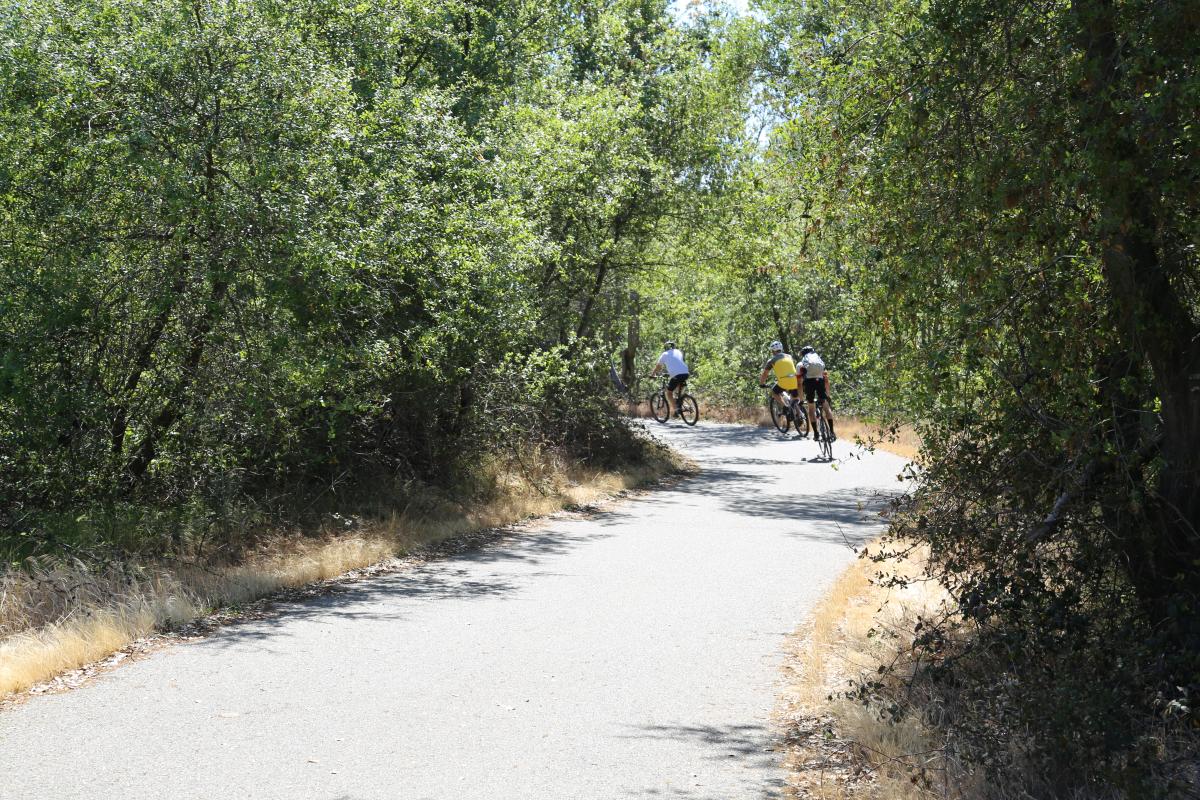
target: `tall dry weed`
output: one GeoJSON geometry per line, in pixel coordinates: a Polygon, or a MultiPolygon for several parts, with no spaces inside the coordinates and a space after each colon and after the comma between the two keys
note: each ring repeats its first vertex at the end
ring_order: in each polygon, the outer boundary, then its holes
{"type": "MultiPolygon", "coordinates": [[[[886,679],[898,685],[912,677],[911,666],[903,660],[917,634],[919,619],[944,613],[947,596],[941,588],[924,580],[913,580],[903,587],[874,582],[871,561],[860,557],[841,574],[814,609],[804,629],[794,638],[788,665],[787,716],[793,726],[816,720],[829,720],[851,757],[831,764],[807,751],[821,746],[810,739],[798,739],[789,760],[801,773],[792,778],[822,798],[849,796],[886,798],[890,800],[929,800],[928,787],[912,777],[924,773],[932,783],[947,775],[941,730],[918,716],[894,717],[881,694],[876,702],[864,702],[861,695],[846,690],[879,680],[881,664],[890,668],[886,679]],[[820,773],[854,771],[866,767],[874,777],[851,795],[842,795],[837,776],[820,773]],[[811,787],[830,787],[817,793],[811,787]]],[[[908,578],[919,578],[921,555],[914,553],[897,570],[908,578]]]]}
{"type": "Polygon", "coordinates": [[[923,578],[924,552],[916,548],[903,560],[891,562],[895,574],[909,581],[903,586],[875,580],[876,563],[863,558],[848,567],[816,606],[810,619],[791,642],[784,724],[789,731],[791,783],[804,789],[793,796],[836,800],[1027,800],[1033,797],[1072,800],[1115,800],[1119,797],[1161,796],[1165,786],[1179,787],[1179,797],[1193,796],[1200,782],[1200,735],[1147,722],[1145,741],[1171,773],[1161,775],[1151,792],[1124,793],[1101,780],[1062,791],[1079,765],[1060,765],[1060,774],[1046,773],[1046,763],[1031,763],[1027,752],[1015,746],[1006,754],[1004,771],[989,773],[959,752],[963,721],[978,718],[971,705],[978,690],[1000,681],[1020,681],[1013,662],[970,646],[976,640],[969,629],[944,627],[943,657],[954,658],[956,680],[935,680],[927,651],[912,647],[922,629],[953,612],[952,600],[941,586],[923,578]],[[822,753],[821,737],[793,735],[826,724],[847,758],[831,759],[822,753]],[[845,774],[867,770],[873,777],[847,792],[845,774]]]}

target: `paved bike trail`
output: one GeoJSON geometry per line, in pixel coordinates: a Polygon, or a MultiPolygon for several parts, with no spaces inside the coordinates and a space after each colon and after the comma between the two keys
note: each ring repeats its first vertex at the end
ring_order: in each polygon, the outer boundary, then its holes
{"type": "Polygon", "coordinates": [[[902,459],[882,453],[854,458],[851,444],[835,444],[836,465],[814,461],[817,445],[756,428],[702,423],[695,428],[651,425],[655,432],[700,463],[702,474],[589,517],[564,515],[532,525],[523,535],[475,552],[351,585],[347,590],[290,607],[276,618],[231,626],[204,640],[173,647],[119,669],[74,692],[38,697],[0,714],[0,799],[297,798],[373,800],[682,798],[713,800],[783,796],[783,774],[773,747],[770,715],[777,696],[782,643],[853,554],[846,543],[859,544],[879,532],[880,493],[895,493],[902,459]]]}

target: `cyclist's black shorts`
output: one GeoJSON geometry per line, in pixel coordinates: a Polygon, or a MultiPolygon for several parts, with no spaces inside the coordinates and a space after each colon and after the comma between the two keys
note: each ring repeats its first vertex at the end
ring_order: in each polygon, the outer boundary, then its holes
{"type": "Polygon", "coordinates": [[[786,392],[792,397],[795,398],[798,393],[798,389],[784,389],[777,383],[771,387],[772,393],[778,396],[786,392]]]}
{"type": "Polygon", "coordinates": [[[803,381],[803,389],[806,401],[813,402],[815,395],[820,403],[825,403],[829,398],[826,389],[826,383],[823,377],[821,378],[805,378],[803,381]]]}
{"type": "Polygon", "coordinates": [[[686,382],[691,375],[688,373],[680,373],[671,377],[668,383],[667,388],[668,391],[673,391],[682,384],[686,384],[686,382]]]}

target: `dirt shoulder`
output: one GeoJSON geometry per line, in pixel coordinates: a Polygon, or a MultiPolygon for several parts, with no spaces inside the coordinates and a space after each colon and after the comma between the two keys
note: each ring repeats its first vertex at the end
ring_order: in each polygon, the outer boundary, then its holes
{"type": "MultiPolygon", "coordinates": [[[[927,798],[912,781],[914,754],[936,750],[929,732],[913,725],[897,727],[880,718],[878,709],[847,696],[847,690],[872,680],[881,665],[894,665],[913,638],[917,619],[945,606],[946,596],[940,588],[921,580],[924,553],[917,551],[892,566],[898,575],[915,580],[902,588],[877,581],[880,566],[866,556],[881,546],[876,540],[859,551],[860,557],[840,574],[804,623],[791,636],[785,649],[784,686],[776,713],[783,743],[789,800],[896,800],[927,798]]],[[[920,441],[911,429],[889,432],[853,417],[842,419],[839,432],[874,444],[880,449],[915,460],[919,452],[920,441]]]]}

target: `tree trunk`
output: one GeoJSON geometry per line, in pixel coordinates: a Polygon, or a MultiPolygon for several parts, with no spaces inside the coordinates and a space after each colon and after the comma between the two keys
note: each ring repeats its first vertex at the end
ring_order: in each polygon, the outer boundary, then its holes
{"type": "Polygon", "coordinates": [[[632,390],[636,376],[636,357],[640,342],[640,297],[636,291],[630,291],[631,311],[628,322],[627,337],[627,344],[621,354],[622,368],[621,379],[632,390]]]}
{"type": "Polygon", "coordinates": [[[1096,194],[1102,210],[1102,268],[1110,290],[1116,320],[1129,352],[1151,366],[1154,387],[1161,404],[1163,442],[1153,521],[1141,562],[1131,565],[1138,592],[1153,605],[1170,594],[1200,591],[1200,329],[1171,281],[1160,244],[1174,237],[1163,236],[1153,180],[1153,165],[1136,137],[1152,122],[1142,119],[1131,124],[1125,109],[1133,106],[1134,79],[1122,71],[1128,68],[1118,37],[1120,20],[1110,0],[1080,1],[1074,4],[1087,70],[1080,94],[1080,115],[1090,144],[1096,194]]]}
{"type": "Polygon", "coordinates": [[[772,316],[780,342],[783,346],[784,352],[789,353],[793,353],[789,346],[787,325],[778,307],[772,303],[771,310],[772,316]]]}
{"type": "Polygon", "coordinates": [[[633,217],[639,201],[637,193],[625,200],[624,205],[611,222],[612,245],[600,260],[593,286],[584,304],[576,332],[576,339],[584,338],[591,333],[591,315],[595,301],[600,293],[609,270],[617,244],[621,239],[626,227],[633,217]]]}
{"type": "Polygon", "coordinates": [[[228,282],[219,279],[214,282],[208,305],[189,335],[189,347],[181,369],[181,378],[172,391],[166,403],[148,426],[146,432],[127,464],[126,479],[131,486],[140,480],[157,454],[157,445],[162,435],[178,421],[187,403],[187,394],[197,374],[207,342],[208,335],[214,326],[220,309],[228,290],[228,282]]]}
{"type": "Polygon", "coordinates": [[[111,410],[110,435],[110,451],[115,456],[120,456],[123,451],[130,404],[145,372],[150,367],[155,350],[164,333],[177,300],[184,291],[186,270],[189,259],[188,254],[184,253],[181,258],[183,265],[173,283],[170,294],[164,306],[155,318],[134,359],[129,375],[119,391],[117,405],[111,410]]]}

